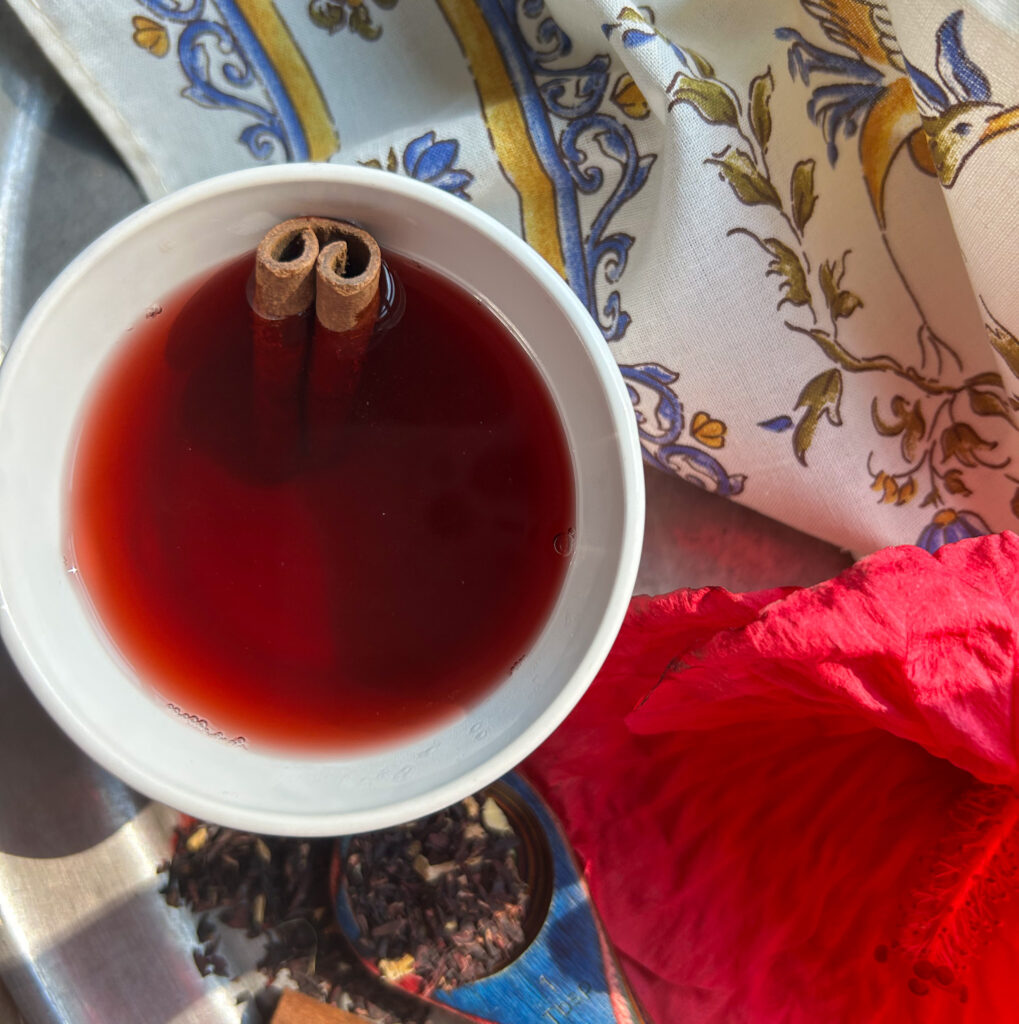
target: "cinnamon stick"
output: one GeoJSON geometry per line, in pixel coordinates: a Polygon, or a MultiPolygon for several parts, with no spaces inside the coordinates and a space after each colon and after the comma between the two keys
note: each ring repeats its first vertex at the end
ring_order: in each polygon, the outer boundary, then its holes
{"type": "Polygon", "coordinates": [[[352,224],[323,218],[303,217],[282,222],[267,233],[257,248],[252,303],[254,351],[255,426],[262,469],[274,477],[287,475],[302,447],[302,397],[312,446],[321,455],[331,450],[353,403],[362,364],[379,314],[382,261],[379,245],[371,235],[352,224]]]}
{"type": "Polygon", "coordinates": [[[340,235],[342,223],[324,218],[299,217],[278,224],[265,235],[256,250],[252,302],[254,405],[255,426],[261,470],[273,477],[287,474],[302,449],[302,400],[312,332],[316,289],[316,267],[321,248],[340,235]]]}
{"type": "Polygon", "coordinates": [[[314,272],[319,250],[319,242],[309,218],[293,218],[278,224],[263,237],[256,250],[255,286],[252,304],[253,311],[262,319],[275,321],[301,315],[309,310],[314,302],[315,288],[314,272]]]}
{"type": "Polygon", "coordinates": [[[309,413],[313,404],[324,413],[327,408],[336,418],[341,418],[350,410],[366,351],[379,314],[382,259],[378,243],[370,234],[352,225],[342,224],[336,241],[321,248],[316,265],[316,317],[308,379],[309,413]]]}
{"type": "Polygon", "coordinates": [[[366,1019],[321,1002],[294,990],[285,990],[281,996],[276,1009],[271,1019],[271,1024],[366,1024],[366,1019]]]}
{"type": "Polygon", "coordinates": [[[253,345],[254,419],[259,470],[273,478],[288,475],[301,450],[302,429],[301,396],[310,340],[311,320],[315,288],[315,267],[320,248],[318,237],[305,217],[280,223],[265,235],[256,250],[253,293],[251,302],[253,345]]]}
{"type": "Polygon", "coordinates": [[[349,224],[339,224],[336,237],[339,241],[321,251],[316,269],[316,312],[319,323],[331,332],[343,334],[371,332],[378,314],[379,304],[379,288],[382,260],[378,243],[368,232],[349,224]]]}

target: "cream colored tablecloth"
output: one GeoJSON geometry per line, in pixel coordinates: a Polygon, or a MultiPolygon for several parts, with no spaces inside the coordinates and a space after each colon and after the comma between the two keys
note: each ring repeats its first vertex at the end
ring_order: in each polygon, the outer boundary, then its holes
{"type": "Polygon", "coordinates": [[[310,0],[8,0],[108,134],[151,197],[228,169],[284,160],[331,160],[419,178],[479,206],[520,233],[567,279],[598,322],[629,386],[647,460],[664,469],[857,552],[903,541],[927,545],[1016,526],[1019,513],[1019,188],[1019,5],[1013,0],[894,0],[887,5],[866,0],[664,0],[636,7],[602,0],[310,0]]]}

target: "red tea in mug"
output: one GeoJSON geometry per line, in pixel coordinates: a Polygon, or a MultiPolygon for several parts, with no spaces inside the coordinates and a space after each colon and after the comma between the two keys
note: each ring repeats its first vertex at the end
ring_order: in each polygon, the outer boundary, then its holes
{"type": "Polygon", "coordinates": [[[235,261],[163,302],[161,312],[140,321],[116,350],[85,412],[70,480],[69,527],[73,560],[85,592],[112,643],[141,679],[167,700],[225,732],[273,746],[331,752],[391,740],[449,718],[486,695],[530,648],[555,603],[567,566],[575,504],[571,460],[553,400],[531,360],[511,331],[480,300],[437,273],[393,253],[385,260],[406,291],[404,315],[368,350],[352,408],[329,426],[328,454],[299,451],[284,474],[268,462],[252,388],[251,316],[246,293],[253,258],[235,261]]]}

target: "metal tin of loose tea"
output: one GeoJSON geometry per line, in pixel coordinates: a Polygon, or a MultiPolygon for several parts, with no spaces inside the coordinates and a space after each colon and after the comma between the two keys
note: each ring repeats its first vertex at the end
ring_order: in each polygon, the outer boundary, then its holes
{"type": "Polygon", "coordinates": [[[384,978],[408,990],[492,1024],[517,1024],[524,1020],[564,1022],[571,1018],[590,1024],[643,1024],[644,1019],[625,981],[564,834],[545,802],[518,773],[510,773],[487,789],[429,817],[396,828],[340,840],[337,918],[366,963],[384,978]]]}

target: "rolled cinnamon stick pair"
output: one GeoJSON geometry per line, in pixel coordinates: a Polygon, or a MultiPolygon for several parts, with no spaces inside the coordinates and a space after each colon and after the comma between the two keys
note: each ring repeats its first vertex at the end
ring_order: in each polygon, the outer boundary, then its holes
{"type": "Polygon", "coordinates": [[[254,293],[252,298],[256,416],[264,457],[274,462],[286,461],[300,447],[303,403],[309,424],[341,420],[350,410],[366,350],[379,314],[382,258],[378,244],[370,234],[349,223],[316,217],[302,217],[285,221],[266,233],[256,251],[254,293]]]}

